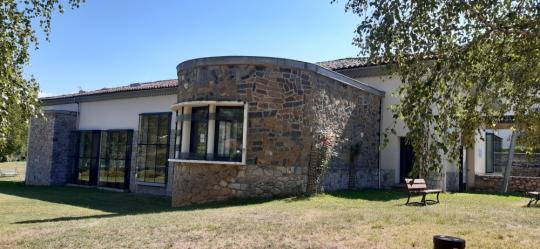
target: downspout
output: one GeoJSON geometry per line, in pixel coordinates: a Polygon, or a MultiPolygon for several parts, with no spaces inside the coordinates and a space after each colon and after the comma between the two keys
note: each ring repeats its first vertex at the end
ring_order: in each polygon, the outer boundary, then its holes
{"type": "Polygon", "coordinates": [[[77,100],[76,105],[77,103],[77,109],[76,124],[76,129],[78,132],[80,125],[80,104],[77,100]]]}
{"type": "Polygon", "coordinates": [[[379,145],[378,152],[378,189],[380,189],[382,188],[381,183],[381,145],[382,125],[382,108],[383,104],[382,102],[383,98],[382,96],[379,100],[379,136],[378,147],[379,145]]]}

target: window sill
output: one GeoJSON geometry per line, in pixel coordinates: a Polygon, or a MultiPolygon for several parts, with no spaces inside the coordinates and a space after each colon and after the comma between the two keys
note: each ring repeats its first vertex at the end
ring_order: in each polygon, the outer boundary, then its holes
{"type": "Polygon", "coordinates": [[[168,159],[169,162],[182,163],[190,163],[209,164],[214,164],[233,165],[245,165],[245,163],[241,162],[220,161],[199,160],[178,159],[177,159],[168,159]]]}
{"type": "Polygon", "coordinates": [[[166,187],[166,184],[160,183],[155,183],[147,182],[137,181],[136,184],[139,185],[149,186],[158,187],[166,187]]]}

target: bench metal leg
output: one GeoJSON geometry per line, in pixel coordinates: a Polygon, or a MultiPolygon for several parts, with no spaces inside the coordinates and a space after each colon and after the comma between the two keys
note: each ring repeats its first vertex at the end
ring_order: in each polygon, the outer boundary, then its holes
{"type": "Polygon", "coordinates": [[[425,207],[427,205],[426,202],[426,195],[425,192],[422,196],[422,200],[421,201],[425,207]]]}
{"type": "Polygon", "coordinates": [[[537,204],[540,199],[540,197],[538,196],[530,196],[530,199],[527,205],[527,207],[530,207],[533,203],[534,201],[534,205],[538,205],[537,204]]]}
{"type": "Polygon", "coordinates": [[[411,193],[409,193],[407,201],[405,205],[408,205],[411,197],[411,193]]]}
{"type": "Polygon", "coordinates": [[[436,203],[440,203],[439,200],[439,194],[440,194],[438,191],[436,198],[437,199],[436,203]]]}

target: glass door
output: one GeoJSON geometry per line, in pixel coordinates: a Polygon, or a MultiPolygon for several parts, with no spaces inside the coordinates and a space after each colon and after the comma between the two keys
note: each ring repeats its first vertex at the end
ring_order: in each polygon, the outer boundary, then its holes
{"type": "Polygon", "coordinates": [[[99,185],[104,187],[121,188],[128,188],[129,186],[130,158],[131,158],[132,130],[110,130],[108,131],[103,131],[101,137],[101,147],[99,159],[99,185]]]}
{"type": "Polygon", "coordinates": [[[98,177],[97,171],[98,171],[99,146],[100,142],[100,131],[78,131],[78,138],[77,159],[76,161],[77,165],[76,170],[75,183],[85,185],[96,185],[98,177]]]}

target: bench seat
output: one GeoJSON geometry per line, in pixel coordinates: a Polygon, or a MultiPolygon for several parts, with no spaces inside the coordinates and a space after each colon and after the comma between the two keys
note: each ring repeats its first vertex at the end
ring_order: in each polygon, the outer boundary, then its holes
{"type": "Polygon", "coordinates": [[[424,179],[412,179],[406,178],[405,181],[409,195],[407,201],[405,205],[408,205],[410,202],[410,198],[414,195],[422,195],[422,199],[420,203],[427,206],[427,202],[435,203],[439,203],[439,194],[443,191],[440,189],[428,189],[426,183],[424,179]],[[429,194],[436,194],[436,200],[426,200],[426,195],[429,194]]]}

